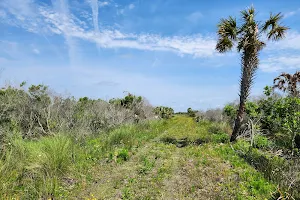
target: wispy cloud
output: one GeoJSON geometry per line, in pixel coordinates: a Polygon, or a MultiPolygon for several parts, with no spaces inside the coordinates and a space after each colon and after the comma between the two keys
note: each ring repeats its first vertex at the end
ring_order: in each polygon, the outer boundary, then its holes
{"type": "Polygon", "coordinates": [[[300,50],[300,33],[296,31],[289,31],[287,35],[284,39],[277,42],[272,43],[268,46],[267,50],[280,50],[287,49],[300,50]]]}
{"type": "MultiPolygon", "coordinates": [[[[153,51],[170,51],[182,55],[187,54],[196,57],[209,57],[214,55],[215,53],[214,47],[216,42],[214,38],[208,36],[198,35],[164,37],[154,34],[146,34],[124,33],[112,28],[107,28],[103,27],[98,33],[94,30],[91,30],[80,25],[80,20],[70,13],[69,13],[67,1],[59,0],[52,0],[54,6],[54,10],[50,7],[40,5],[35,7],[38,17],[31,17],[27,16],[27,23],[23,23],[19,18],[18,12],[11,12],[12,16],[8,21],[12,22],[13,25],[23,28],[28,31],[40,34],[56,34],[64,36],[70,48],[70,54],[72,54],[72,48],[75,47],[73,38],[90,41],[98,45],[103,48],[128,48],[153,51]]],[[[96,2],[92,3],[93,11],[93,20],[95,29],[97,30],[98,21],[97,20],[97,10],[96,2]]]]}
{"type": "Polygon", "coordinates": [[[267,46],[266,51],[268,56],[262,62],[261,67],[262,71],[269,72],[275,72],[279,71],[296,69],[300,69],[300,33],[295,31],[290,31],[284,39],[277,42],[272,42],[267,46]]]}
{"type": "Polygon", "coordinates": [[[8,12],[16,16],[20,20],[25,20],[26,16],[33,15],[34,15],[33,8],[34,10],[34,4],[33,0],[3,0],[0,2],[0,6],[4,7],[8,12]]]}
{"type": "Polygon", "coordinates": [[[58,27],[57,25],[55,30],[51,28],[56,26],[55,25],[50,23],[51,27],[50,30],[51,30],[56,34],[62,34],[65,38],[67,44],[69,48],[69,56],[71,64],[73,64],[77,58],[77,51],[76,42],[71,34],[69,34],[69,31],[72,31],[69,26],[72,26],[69,24],[75,23],[69,11],[69,8],[68,1],[62,0],[52,0],[52,4],[54,9],[54,12],[47,12],[46,9],[40,8],[40,14],[44,13],[47,18],[44,18],[46,22],[51,22],[51,18],[53,18],[57,17],[56,21],[57,19],[61,22],[58,27]]]}
{"type": "MultiPolygon", "coordinates": [[[[98,0],[89,0],[92,10],[93,17],[93,21],[95,32],[99,32],[98,16],[98,0]]],[[[102,4],[104,3],[103,1],[102,4]]]]}
{"type": "Polygon", "coordinates": [[[263,61],[261,65],[261,69],[266,72],[274,72],[278,71],[296,69],[300,69],[300,56],[292,56],[284,55],[286,56],[272,57],[271,57],[263,61]]]}

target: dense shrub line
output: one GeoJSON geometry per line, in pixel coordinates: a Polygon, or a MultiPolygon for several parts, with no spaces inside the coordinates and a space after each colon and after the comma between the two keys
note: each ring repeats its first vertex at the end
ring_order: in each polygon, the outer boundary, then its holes
{"type": "Polygon", "coordinates": [[[10,86],[0,89],[0,139],[1,143],[8,139],[9,135],[17,133],[22,135],[23,138],[37,138],[41,136],[50,135],[61,132],[72,132],[79,136],[98,133],[102,131],[106,131],[122,124],[138,122],[154,117],[152,106],[140,96],[135,96],[130,93],[122,99],[112,99],[108,102],[101,99],[90,99],[86,97],[77,99],[73,97],[64,97],[51,92],[47,86],[43,85],[32,85],[26,89],[24,82],[18,87],[14,87],[10,86]]]}

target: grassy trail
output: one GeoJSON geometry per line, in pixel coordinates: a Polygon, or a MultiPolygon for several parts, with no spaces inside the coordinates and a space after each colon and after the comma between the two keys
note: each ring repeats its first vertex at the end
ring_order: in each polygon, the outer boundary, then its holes
{"type": "Polygon", "coordinates": [[[271,196],[271,192],[275,187],[264,179],[260,174],[238,157],[228,144],[220,143],[217,136],[213,136],[208,132],[210,124],[196,124],[192,118],[177,116],[167,122],[156,136],[148,140],[138,147],[132,147],[129,152],[129,159],[124,161],[102,162],[91,169],[93,176],[91,183],[83,188],[73,191],[73,198],[94,199],[267,199],[271,196]]]}

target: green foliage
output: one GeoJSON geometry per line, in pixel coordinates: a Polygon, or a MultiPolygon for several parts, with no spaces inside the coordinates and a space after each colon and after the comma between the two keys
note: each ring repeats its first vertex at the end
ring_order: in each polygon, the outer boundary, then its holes
{"type": "Polygon", "coordinates": [[[220,134],[216,134],[212,136],[212,141],[213,141],[217,143],[228,143],[230,138],[228,134],[224,133],[218,133],[220,134]]]}
{"type": "Polygon", "coordinates": [[[223,110],[223,111],[226,115],[227,117],[228,115],[229,119],[233,121],[236,115],[237,111],[236,107],[234,105],[230,104],[229,104],[225,106],[223,110]]]}
{"type": "Polygon", "coordinates": [[[246,104],[245,110],[246,110],[247,115],[251,118],[257,118],[259,115],[260,114],[259,105],[255,102],[248,101],[246,104]]]}
{"type": "Polygon", "coordinates": [[[154,109],[154,113],[163,119],[167,119],[171,118],[174,114],[174,110],[172,108],[168,107],[160,106],[161,107],[157,107],[154,109]]]}
{"type": "Polygon", "coordinates": [[[292,97],[287,97],[276,99],[270,97],[267,99],[259,102],[260,108],[262,115],[261,120],[262,128],[270,131],[270,133],[286,133],[286,137],[289,137],[291,142],[290,143],[289,148],[292,148],[294,144],[294,139],[296,134],[300,132],[300,99],[292,97]]]}
{"type": "Polygon", "coordinates": [[[0,164],[0,188],[0,196],[10,198],[19,196],[20,197],[29,199],[59,197],[60,195],[64,195],[64,191],[60,189],[61,183],[60,179],[68,173],[72,162],[73,148],[73,143],[68,137],[58,135],[52,138],[43,138],[37,142],[25,141],[19,138],[16,138],[10,141],[9,147],[3,155],[0,164]]]}
{"type": "Polygon", "coordinates": [[[265,86],[264,88],[264,92],[263,92],[267,97],[271,96],[272,92],[273,92],[273,88],[270,86],[265,86]]]}
{"type": "Polygon", "coordinates": [[[270,141],[267,137],[259,135],[255,135],[253,144],[255,148],[264,149],[269,149],[274,145],[272,141],[270,141]]]}
{"type": "Polygon", "coordinates": [[[192,117],[196,117],[196,112],[198,111],[195,111],[190,108],[188,108],[187,111],[188,116],[192,117]]]}
{"type": "Polygon", "coordinates": [[[231,137],[231,141],[235,141],[240,132],[242,126],[246,103],[250,94],[251,88],[254,82],[255,74],[259,66],[259,53],[267,44],[262,40],[262,36],[267,36],[267,40],[280,40],[284,37],[288,29],[280,23],[283,17],[281,13],[274,15],[271,12],[270,18],[261,25],[260,24],[262,23],[256,20],[256,11],[252,4],[252,6],[240,12],[240,19],[238,22],[235,17],[230,16],[226,19],[222,18],[219,23],[217,32],[218,38],[216,46],[216,50],[221,53],[224,53],[229,51],[236,47],[237,51],[241,54],[241,65],[240,94],[239,92],[240,100],[237,115],[235,120],[234,127],[231,137]]]}
{"type": "Polygon", "coordinates": [[[118,100],[111,100],[110,103],[100,99],[91,99],[87,97],[82,97],[77,100],[73,97],[64,98],[59,96],[53,95],[45,85],[30,85],[27,89],[24,87],[26,83],[22,82],[19,87],[15,87],[9,86],[0,90],[0,128],[4,130],[0,135],[0,142],[4,142],[8,136],[6,132],[20,132],[23,138],[36,138],[47,135],[51,135],[57,132],[72,132],[80,137],[89,134],[98,134],[101,132],[106,131],[122,124],[127,123],[141,122],[153,116],[151,105],[146,105],[142,97],[129,94],[122,99],[118,100]]]}
{"type": "Polygon", "coordinates": [[[117,162],[120,162],[127,161],[129,158],[128,150],[126,149],[120,149],[116,152],[116,156],[117,162]]]}
{"type": "Polygon", "coordinates": [[[109,103],[112,104],[119,106],[120,106],[124,107],[128,109],[132,109],[134,106],[134,105],[142,102],[142,97],[140,96],[136,96],[131,94],[131,93],[127,93],[129,94],[122,99],[116,98],[118,99],[113,99],[109,100],[109,103]]]}

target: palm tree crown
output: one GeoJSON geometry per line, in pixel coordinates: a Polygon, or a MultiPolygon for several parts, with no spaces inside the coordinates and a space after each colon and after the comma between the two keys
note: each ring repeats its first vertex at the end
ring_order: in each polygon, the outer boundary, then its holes
{"type": "Polygon", "coordinates": [[[275,15],[271,14],[268,20],[261,25],[258,21],[255,20],[255,10],[253,6],[251,7],[245,10],[241,11],[241,21],[242,23],[238,25],[236,19],[230,16],[228,19],[222,19],[218,25],[218,29],[217,33],[218,37],[218,41],[216,45],[216,50],[221,53],[224,53],[231,50],[236,47],[238,52],[241,53],[242,74],[240,84],[240,103],[238,112],[237,117],[235,121],[235,126],[231,137],[231,141],[234,141],[238,135],[243,120],[243,116],[245,111],[245,104],[248,97],[250,93],[250,90],[254,80],[254,76],[259,64],[259,60],[258,55],[259,51],[263,49],[267,45],[261,40],[262,36],[266,35],[267,39],[276,41],[283,38],[288,28],[280,24],[280,20],[284,17],[279,13],[275,15]]]}
{"type": "Polygon", "coordinates": [[[283,26],[279,23],[283,16],[281,13],[274,15],[271,13],[269,18],[261,27],[259,22],[255,20],[255,10],[253,6],[245,10],[241,11],[242,22],[244,22],[238,27],[236,19],[231,16],[227,19],[222,19],[218,25],[218,32],[217,30],[218,37],[218,41],[216,46],[216,50],[221,53],[226,52],[230,50],[237,44],[237,48],[238,52],[242,52],[247,50],[251,48],[256,48],[259,52],[266,44],[260,40],[263,33],[265,33],[268,40],[274,40],[276,41],[284,38],[287,27],[283,26]]]}
{"type": "Polygon", "coordinates": [[[289,94],[290,95],[294,97],[299,97],[300,95],[300,91],[297,87],[300,83],[300,71],[298,71],[294,74],[283,73],[278,76],[278,77],[274,79],[274,84],[273,89],[278,88],[278,89],[283,91],[284,92],[288,92],[289,94]]]}

